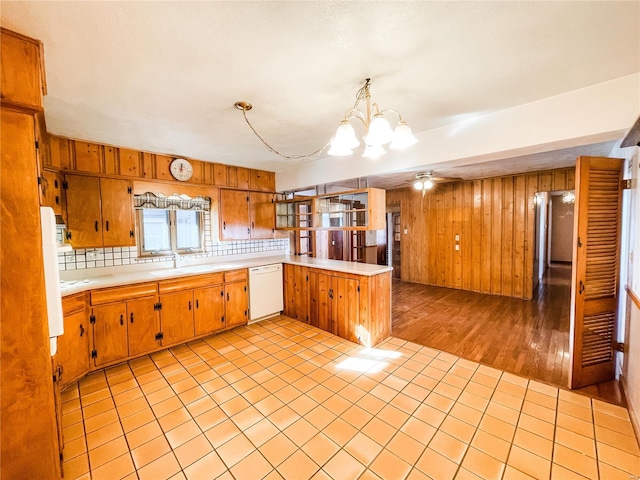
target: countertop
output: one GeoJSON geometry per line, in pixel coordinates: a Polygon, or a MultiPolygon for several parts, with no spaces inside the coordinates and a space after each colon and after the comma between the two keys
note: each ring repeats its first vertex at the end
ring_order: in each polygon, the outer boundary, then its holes
{"type": "Polygon", "coordinates": [[[95,289],[158,281],[171,278],[175,278],[247,268],[279,263],[299,265],[357,275],[372,276],[391,271],[392,267],[360,263],[282,255],[265,256],[204,263],[194,263],[177,268],[173,268],[170,262],[162,262],[169,265],[152,263],[119,267],[61,272],[61,293],[63,297],[73,294],[95,289]]]}

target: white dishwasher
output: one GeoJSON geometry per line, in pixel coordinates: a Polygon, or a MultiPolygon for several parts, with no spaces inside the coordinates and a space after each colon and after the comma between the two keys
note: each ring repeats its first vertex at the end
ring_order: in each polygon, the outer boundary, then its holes
{"type": "Polygon", "coordinates": [[[278,314],[283,310],[283,271],[282,264],[271,264],[258,267],[249,268],[249,324],[278,314]]]}

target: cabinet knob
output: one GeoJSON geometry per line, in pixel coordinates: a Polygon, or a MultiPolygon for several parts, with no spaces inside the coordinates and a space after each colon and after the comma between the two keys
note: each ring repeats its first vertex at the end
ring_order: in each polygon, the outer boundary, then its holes
{"type": "Polygon", "coordinates": [[[199,307],[199,301],[200,300],[196,299],[196,309],[200,308],[199,307]]]}
{"type": "Polygon", "coordinates": [[[124,325],[124,316],[122,313],[120,316],[120,325],[124,325]]]}
{"type": "Polygon", "coordinates": [[[188,309],[191,310],[192,308],[192,304],[190,300],[188,303],[188,309]]]}
{"type": "Polygon", "coordinates": [[[82,324],[80,324],[80,337],[82,337],[84,333],[85,330],[82,324]]]}
{"type": "Polygon", "coordinates": [[[98,232],[99,230],[99,222],[96,220],[94,224],[95,231],[98,232]]]}
{"type": "Polygon", "coordinates": [[[109,222],[107,219],[106,224],[105,226],[106,228],[107,233],[109,230],[109,222]]]}
{"type": "Polygon", "coordinates": [[[135,313],[131,312],[130,317],[130,321],[133,325],[134,321],[134,314],[135,313]]]}

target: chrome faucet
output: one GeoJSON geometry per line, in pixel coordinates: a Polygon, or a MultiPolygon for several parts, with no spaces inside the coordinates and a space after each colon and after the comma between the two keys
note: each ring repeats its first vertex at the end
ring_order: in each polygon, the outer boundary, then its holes
{"type": "Polygon", "coordinates": [[[181,257],[178,253],[179,252],[174,251],[173,253],[172,251],[173,256],[174,266],[174,268],[178,268],[180,267],[182,262],[181,257]]]}

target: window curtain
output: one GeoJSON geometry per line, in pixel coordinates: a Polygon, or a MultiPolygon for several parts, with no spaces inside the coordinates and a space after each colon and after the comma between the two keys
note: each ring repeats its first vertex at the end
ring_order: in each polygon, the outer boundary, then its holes
{"type": "Polygon", "coordinates": [[[210,211],[210,197],[197,196],[192,198],[184,194],[175,194],[168,196],[158,193],[147,192],[143,194],[134,195],[134,209],[164,209],[173,210],[210,211]]]}

